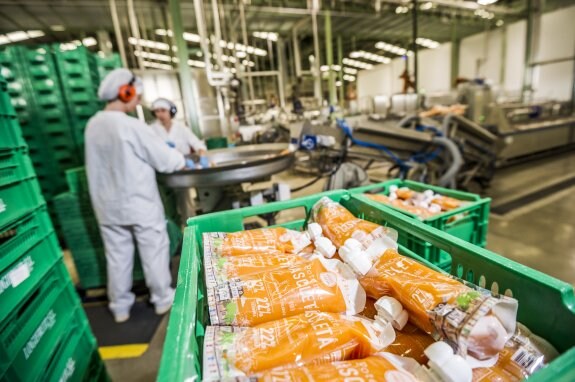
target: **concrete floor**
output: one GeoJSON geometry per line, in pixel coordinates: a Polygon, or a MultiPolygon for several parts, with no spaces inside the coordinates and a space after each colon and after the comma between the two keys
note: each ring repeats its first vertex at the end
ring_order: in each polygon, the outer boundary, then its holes
{"type": "MultiPolygon", "coordinates": [[[[487,248],[501,255],[575,285],[575,187],[570,187],[512,211],[504,216],[491,215],[487,248]]],[[[566,176],[575,176],[575,153],[558,159],[547,160],[503,170],[494,180],[492,186],[487,192],[493,199],[493,205],[504,202],[544,185],[552,183],[566,176]]],[[[155,381],[161,356],[168,315],[162,322],[147,351],[142,357],[122,360],[106,360],[106,366],[113,381],[155,381]]],[[[285,171],[274,178],[278,181],[284,181],[294,188],[309,182],[313,177],[302,178],[285,171]]],[[[292,197],[304,196],[322,191],[323,180],[308,188],[292,195],[292,197]]],[[[279,215],[279,220],[301,216],[301,212],[279,215]]],[[[384,170],[380,169],[369,173],[379,179],[384,170]]]]}

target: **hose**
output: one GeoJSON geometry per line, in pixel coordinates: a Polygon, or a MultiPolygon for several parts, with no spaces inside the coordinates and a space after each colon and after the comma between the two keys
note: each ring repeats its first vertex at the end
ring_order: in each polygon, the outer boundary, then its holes
{"type": "Polygon", "coordinates": [[[411,116],[407,116],[401,119],[398,124],[398,127],[402,128],[406,128],[410,126],[407,125],[412,122],[416,122],[416,124],[418,124],[420,119],[418,115],[409,115],[411,116]]]}
{"type": "Polygon", "coordinates": [[[433,137],[432,142],[445,147],[450,154],[453,160],[451,165],[445,173],[441,177],[438,182],[440,186],[446,187],[455,188],[455,177],[463,164],[463,159],[459,150],[453,141],[447,138],[441,137],[433,137]]]}

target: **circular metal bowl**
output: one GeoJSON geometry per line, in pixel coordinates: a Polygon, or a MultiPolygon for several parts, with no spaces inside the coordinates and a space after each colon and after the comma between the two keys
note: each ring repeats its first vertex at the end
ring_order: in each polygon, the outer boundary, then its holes
{"type": "Polygon", "coordinates": [[[208,151],[206,155],[215,167],[203,169],[190,169],[168,174],[158,174],[158,179],[167,186],[173,188],[181,188],[221,186],[253,181],[262,179],[289,168],[293,163],[296,146],[285,143],[275,143],[273,144],[265,144],[242,146],[231,148],[212,150],[208,151]]]}

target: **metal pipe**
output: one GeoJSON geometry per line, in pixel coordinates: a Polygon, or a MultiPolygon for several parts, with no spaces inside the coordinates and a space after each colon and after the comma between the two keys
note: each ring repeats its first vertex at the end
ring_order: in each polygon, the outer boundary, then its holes
{"type": "Polygon", "coordinates": [[[506,65],[507,43],[507,28],[506,26],[501,29],[501,49],[500,72],[500,78],[499,83],[501,84],[501,88],[505,89],[505,69],[506,65]]]}
{"type": "Polygon", "coordinates": [[[295,75],[298,79],[301,75],[302,70],[301,65],[301,61],[299,45],[299,40],[297,32],[297,30],[294,26],[294,28],[292,31],[293,49],[294,55],[293,60],[294,58],[295,68],[295,75]]]}
{"type": "Polygon", "coordinates": [[[343,68],[343,54],[342,39],[341,35],[338,35],[337,40],[338,60],[338,64],[340,67],[340,69],[338,73],[338,79],[340,83],[339,90],[339,97],[338,95],[340,108],[344,108],[345,104],[344,99],[344,91],[343,68]]]}
{"type": "Polygon", "coordinates": [[[205,24],[205,19],[203,11],[203,5],[202,0],[194,0],[196,20],[197,24],[198,33],[200,37],[200,47],[202,51],[204,62],[206,67],[206,71],[209,72],[211,68],[210,53],[208,43],[207,32],[205,24]]]}
{"type": "Polygon", "coordinates": [[[417,0],[412,0],[413,9],[412,10],[412,49],[414,53],[413,57],[414,61],[414,93],[418,94],[418,50],[416,40],[418,35],[417,14],[417,0]]]}
{"type": "MultiPolygon", "coordinates": [[[[240,1],[239,4],[240,13],[240,17],[242,32],[242,36],[243,44],[246,48],[248,46],[248,42],[246,22],[245,16],[244,5],[243,1],[240,1]]],[[[249,96],[250,100],[254,100],[254,91],[253,82],[251,77],[250,76],[248,82],[249,96]]],[[[251,70],[249,66],[247,66],[247,73],[251,72],[251,70]]],[[[246,57],[249,58],[249,56],[246,57]]]]}
{"type": "Polygon", "coordinates": [[[127,68],[127,61],[125,49],[124,42],[119,21],[118,16],[115,0],[109,0],[110,9],[111,13],[113,26],[117,44],[123,66],[127,68]]]}
{"type": "Polygon", "coordinates": [[[174,39],[177,47],[177,56],[179,61],[178,66],[178,70],[183,101],[188,119],[188,123],[192,130],[198,137],[202,136],[198,113],[199,108],[194,93],[195,86],[191,71],[188,65],[188,52],[187,43],[183,37],[183,28],[180,10],[180,0],[168,0],[168,3],[174,39]]]}
{"type": "Polygon", "coordinates": [[[312,12],[313,43],[314,41],[314,66],[313,70],[314,76],[314,96],[317,100],[321,108],[322,102],[322,92],[320,66],[320,60],[319,41],[317,19],[317,9],[312,12]]]}
{"type": "Polygon", "coordinates": [[[276,45],[277,50],[278,66],[278,85],[280,108],[284,109],[286,105],[285,100],[285,87],[284,89],[285,83],[285,60],[284,43],[282,39],[278,38],[276,45]]]}
{"type": "Polygon", "coordinates": [[[326,55],[326,61],[328,68],[328,79],[329,101],[330,105],[334,105],[337,103],[337,99],[335,83],[335,74],[332,69],[333,65],[333,46],[332,39],[331,16],[328,10],[325,19],[325,33],[326,55]]]}
{"type": "Polygon", "coordinates": [[[111,55],[112,51],[112,45],[108,31],[104,30],[100,30],[96,32],[97,34],[98,45],[99,49],[104,55],[105,56],[107,56],[111,55]]]}
{"type": "Polygon", "coordinates": [[[451,84],[450,88],[453,89],[456,87],[456,80],[459,75],[459,62],[460,48],[461,40],[457,38],[457,28],[458,24],[457,19],[452,22],[451,51],[451,84]]]}
{"type": "Polygon", "coordinates": [[[216,59],[220,71],[223,71],[224,66],[222,56],[222,48],[220,45],[220,41],[222,41],[221,35],[221,31],[219,14],[217,0],[212,0],[211,2],[212,6],[212,10],[214,23],[214,27],[216,40],[213,44],[215,48],[216,59]]]}
{"type": "Polygon", "coordinates": [[[144,69],[143,62],[142,51],[142,47],[139,42],[141,39],[137,18],[135,13],[133,0],[127,0],[128,12],[128,17],[131,31],[132,35],[136,38],[138,42],[135,47],[138,54],[136,57],[137,62],[140,69],[144,69]]]}

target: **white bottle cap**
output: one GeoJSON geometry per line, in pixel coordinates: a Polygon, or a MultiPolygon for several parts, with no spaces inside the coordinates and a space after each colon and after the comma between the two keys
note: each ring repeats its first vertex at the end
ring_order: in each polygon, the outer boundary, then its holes
{"type": "Polygon", "coordinates": [[[322,233],[323,231],[321,225],[317,223],[314,222],[307,225],[307,231],[312,241],[314,241],[321,237],[322,237],[322,233]]]}
{"type": "Polygon", "coordinates": [[[433,198],[434,196],[434,192],[431,190],[426,190],[422,193],[427,197],[425,198],[433,198]]]}
{"type": "Polygon", "coordinates": [[[429,211],[432,213],[437,213],[441,212],[441,206],[437,205],[439,204],[431,203],[429,206],[429,211]]]}
{"type": "Polygon", "coordinates": [[[398,330],[402,330],[407,323],[408,319],[408,312],[404,310],[400,302],[396,299],[392,297],[388,296],[384,296],[377,300],[375,304],[377,315],[387,322],[391,322],[394,328],[398,330]]]}
{"type": "Polygon", "coordinates": [[[396,193],[398,189],[397,185],[391,185],[389,188],[389,192],[392,193],[396,193]]]}
{"type": "Polygon", "coordinates": [[[397,196],[395,192],[393,192],[389,194],[389,199],[392,201],[397,200],[397,196]]]}
{"type": "Polygon", "coordinates": [[[326,258],[332,258],[336,252],[336,248],[333,244],[328,238],[324,237],[318,237],[314,242],[315,248],[316,246],[316,251],[326,258]]]}
{"type": "Polygon", "coordinates": [[[368,273],[372,266],[372,264],[368,257],[362,252],[361,245],[357,240],[353,239],[348,239],[344,244],[338,251],[339,255],[346,264],[356,273],[363,276],[368,273]]]}
{"type": "Polygon", "coordinates": [[[429,361],[428,365],[432,372],[440,377],[443,382],[472,382],[472,369],[462,356],[454,355],[453,349],[449,345],[444,342],[436,342],[425,349],[424,354],[428,357],[429,361]]]}

